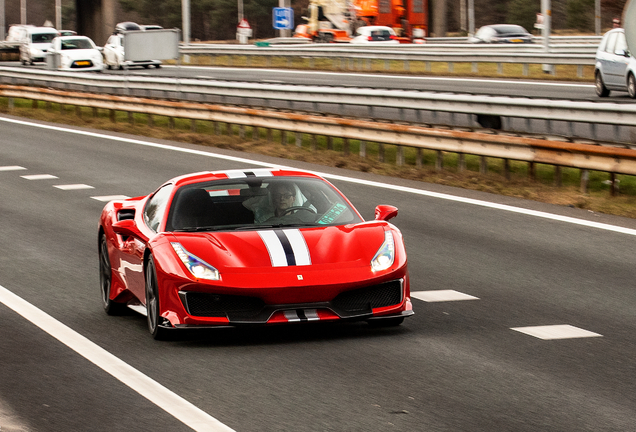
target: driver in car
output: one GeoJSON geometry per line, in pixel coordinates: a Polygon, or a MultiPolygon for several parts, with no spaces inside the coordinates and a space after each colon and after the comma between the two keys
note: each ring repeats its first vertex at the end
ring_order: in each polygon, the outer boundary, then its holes
{"type": "MultiPolygon", "coordinates": [[[[268,194],[264,196],[250,198],[243,202],[243,205],[254,212],[255,218],[255,223],[260,223],[265,222],[271,219],[280,218],[294,213],[294,211],[289,209],[293,207],[303,207],[307,200],[300,190],[295,184],[286,182],[274,183],[268,188],[268,194]]],[[[306,208],[315,215],[316,209],[311,205],[306,208]]]]}

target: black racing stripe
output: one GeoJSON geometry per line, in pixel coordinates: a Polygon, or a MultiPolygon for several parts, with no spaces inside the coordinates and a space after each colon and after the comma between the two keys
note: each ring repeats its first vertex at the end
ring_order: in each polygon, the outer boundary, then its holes
{"type": "Polygon", "coordinates": [[[292,247],[287,237],[282,230],[274,230],[282,246],[286,256],[288,266],[295,266],[296,262],[292,247]]]}
{"type": "Polygon", "coordinates": [[[303,309],[297,309],[296,312],[301,322],[302,321],[308,321],[308,319],[305,314],[303,309]]]}
{"type": "Polygon", "coordinates": [[[253,173],[255,172],[245,172],[243,173],[247,176],[245,177],[255,177],[257,176],[253,173]]]}

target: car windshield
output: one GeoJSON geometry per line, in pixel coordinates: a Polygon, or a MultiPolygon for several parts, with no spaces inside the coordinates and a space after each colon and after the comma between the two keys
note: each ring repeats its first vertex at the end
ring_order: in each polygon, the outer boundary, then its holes
{"type": "Polygon", "coordinates": [[[32,34],[32,42],[35,43],[49,43],[58,35],[55,33],[42,33],[40,34],[32,34]]]}
{"type": "Polygon", "coordinates": [[[196,231],[245,230],[278,227],[304,227],[338,225],[363,222],[343,197],[327,183],[319,179],[291,177],[251,178],[247,178],[217,181],[184,186],[175,193],[168,216],[166,231],[196,231]]]}
{"type": "Polygon", "coordinates": [[[93,47],[89,40],[81,38],[76,39],[67,39],[61,41],[61,50],[84,49],[93,49],[93,47]]]}
{"type": "Polygon", "coordinates": [[[523,35],[527,34],[527,32],[523,27],[514,25],[507,25],[505,26],[500,26],[494,27],[494,29],[498,34],[499,35],[523,35]]]}

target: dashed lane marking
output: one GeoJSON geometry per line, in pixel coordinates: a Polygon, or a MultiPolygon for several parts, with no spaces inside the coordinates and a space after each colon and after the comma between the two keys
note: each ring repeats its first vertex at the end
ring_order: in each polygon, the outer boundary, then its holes
{"type": "Polygon", "coordinates": [[[90,189],[94,189],[94,187],[89,185],[83,184],[69,184],[65,185],[56,185],[53,187],[63,190],[75,190],[90,189]]]}
{"type": "Polygon", "coordinates": [[[411,297],[413,297],[426,302],[439,302],[452,301],[475,300],[480,298],[452,290],[431,290],[429,291],[421,291],[411,292],[411,297]]]}
{"type": "Polygon", "coordinates": [[[0,171],[11,171],[22,170],[26,170],[27,168],[19,166],[0,166],[0,171]]]}
{"type": "Polygon", "coordinates": [[[545,340],[596,337],[601,337],[603,335],[586,330],[569,325],[547,325],[543,326],[534,326],[510,328],[513,330],[545,340]]]}
{"type": "Polygon", "coordinates": [[[58,177],[53,175],[47,174],[39,174],[37,175],[28,175],[20,176],[23,178],[27,180],[41,180],[54,179],[58,179],[58,177]]]}

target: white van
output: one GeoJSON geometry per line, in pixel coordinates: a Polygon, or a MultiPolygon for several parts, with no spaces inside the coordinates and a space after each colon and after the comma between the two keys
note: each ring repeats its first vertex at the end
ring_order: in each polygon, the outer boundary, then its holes
{"type": "Polygon", "coordinates": [[[60,34],[56,29],[49,27],[29,27],[24,28],[23,34],[20,47],[20,60],[22,64],[32,64],[36,61],[45,61],[46,54],[51,45],[52,40],[60,34]]]}

